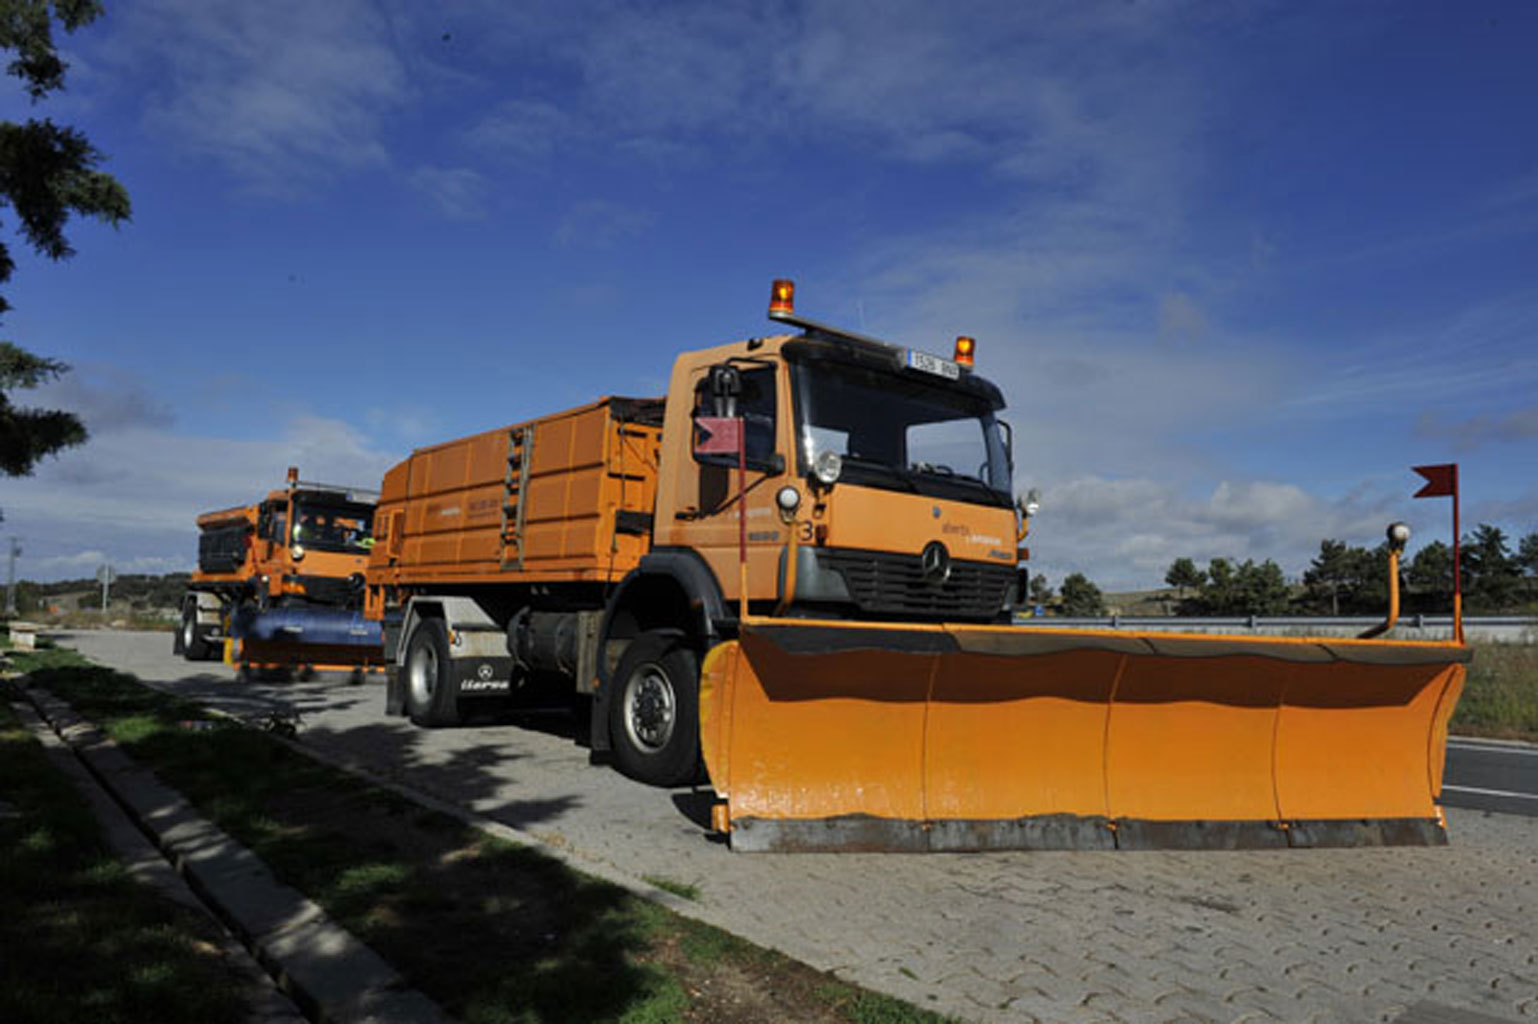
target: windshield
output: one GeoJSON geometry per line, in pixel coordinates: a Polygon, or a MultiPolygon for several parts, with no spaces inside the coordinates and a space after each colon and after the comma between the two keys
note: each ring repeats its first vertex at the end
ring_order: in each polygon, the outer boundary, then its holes
{"type": "Polygon", "coordinates": [[[1005,507],[1010,506],[1010,466],[1001,428],[987,400],[947,385],[946,381],[913,373],[895,373],[823,359],[812,362],[791,364],[797,403],[798,458],[805,473],[818,453],[831,450],[844,458],[843,480],[862,485],[1005,507]]]}
{"type": "Polygon", "coordinates": [[[372,546],[371,526],[374,506],[364,504],[303,502],[296,504],[292,541],[313,550],[365,555],[372,546]]]}

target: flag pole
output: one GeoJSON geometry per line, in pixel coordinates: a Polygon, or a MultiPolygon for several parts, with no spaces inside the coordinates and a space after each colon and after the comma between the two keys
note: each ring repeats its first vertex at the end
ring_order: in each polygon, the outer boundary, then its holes
{"type": "Polygon", "coordinates": [[[1458,467],[1456,463],[1411,467],[1426,481],[1423,487],[1414,494],[1414,498],[1449,496],[1452,500],[1452,514],[1453,630],[1454,640],[1461,645],[1464,641],[1461,584],[1461,526],[1460,521],[1458,467]]]}
{"type": "Polygon", "coordinates": [[[1451,467],[1452,495],[1453,554],[1454,592],[1453,598],[1454,610],[1454,639],[1461,645],[1464,641],[1461,594],[1461,559],[1460,544],[1461,540],[1458,465],[1454,462],[1451,467]]]}
{"type": "Polygon", "coordinates": [[[739,422],[737,434],[738,504],[739,563],[739,621],[746,623],[748,616],[748,575],[746,505],[745,448],[746,420],[739,422]]]}

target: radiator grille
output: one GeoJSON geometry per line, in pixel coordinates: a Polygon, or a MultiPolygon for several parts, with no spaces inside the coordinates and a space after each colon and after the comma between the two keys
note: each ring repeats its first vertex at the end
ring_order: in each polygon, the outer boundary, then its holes
{"type": "Polygon", "coordinates": [[[305,587],[305,598],[312,603],[344,607],[359,606],[361,598],[361,587],[357,586],[350,578],[338,578],[313,575],[300,575],[294,578],[305,587]]]}
{"type": "Polygon", "coordinates": [[[919,555],[847,550],[822,550],[817,555],[824,566],[840,574],[860,611],[867,614],[912,616],[936,619],[992,619],[1000,614],[1015,576],[1013,567],[966,561],[952,561],[948,579],[938,584],[925,580],[919,555]]]}

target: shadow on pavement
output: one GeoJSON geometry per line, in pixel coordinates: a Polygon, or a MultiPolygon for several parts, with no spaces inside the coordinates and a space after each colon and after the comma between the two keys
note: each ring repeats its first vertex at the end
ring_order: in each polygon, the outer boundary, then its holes
{"type": "MultiPolygon", "coordinates": [[[[207,682],[193,677],[186,688],[146,687],[134,676],[95,665],[38,669],[32,683],[55,693],[115,734],[129,756],[145,764],[288,883],[322,904],[331,917],[381,955],[454,1016],[582,1022],[615,1020],[657,999],[663,981],[655,969],[630,955],[646,943],[646,915],[636,910],[636,898],[620,887],[578,874],[546,853],[499,840],[452,817],[338,773],[301,754],[306,745],[324,746],[329,759],[346,761],[349,750],[375,775],[410,777],[412,790],[443,789],[446,800],[522,826],[552,820],[580,805],[577,796],[502,801],[510,784],[494,773],[525,757],[497,741],[426,756],[421,747],[428,732],[390,720],[338,730],[320,727],[301,732],[297,751],[247,728],[204,715],[198,695],[207,682]]],[[[148,807],[149,819],[169,809],[148,807]]]]}

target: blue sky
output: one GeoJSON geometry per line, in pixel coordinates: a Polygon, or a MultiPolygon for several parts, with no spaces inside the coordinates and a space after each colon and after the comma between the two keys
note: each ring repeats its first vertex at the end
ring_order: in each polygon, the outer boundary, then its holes
{"type": "MultiPolygon", "coordinates": [[[[197,512],[250,499],[297,464],[305,477],[371,485],[412,448],[613,394],[660,394],[675,352],[761,333],[770,279],[793,276],[805,314],[944,354],[958,332],[979,338],[979,370],[1004,388],[1016,432],[1017,486],[1043,492],[1032,540],[1035,567],[1054,580],[1078,570],[1110,589],[1158,584],[1175,556],[1274,558],[1296,575],[1328,537],[1371,546],[1391,518],[1410,521],[1419,541],[1448,535],[1446,501],[1412,502],[1414,463],[1460,462],[1466,524],[1497,522],[1513,537],[1538,530],[1538,304],[1538,6],[1521,3],[735,3],[492,2],[109,0],[105,18],[66,39],[68,88],[36,111],[84,129],[133,196],[134,220],[118,230],[75,224],[76,259],[50,266],[17,243],[4,335],[75,370],[28,399],[80,410],[94,438],[22,480],[0,481],[5,533],[23,538],[22,576],[44,579],[89,575],[105,559],[127,572],[191,568],[197,512]]],[[[0,117],[28,115],[20,88],[6,89],[0,117]]]]}

